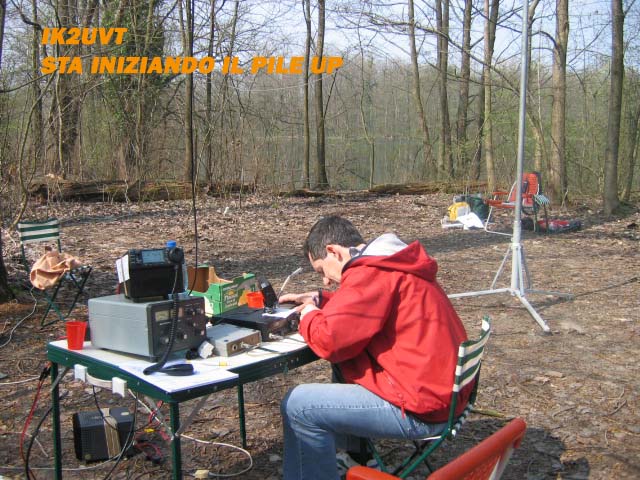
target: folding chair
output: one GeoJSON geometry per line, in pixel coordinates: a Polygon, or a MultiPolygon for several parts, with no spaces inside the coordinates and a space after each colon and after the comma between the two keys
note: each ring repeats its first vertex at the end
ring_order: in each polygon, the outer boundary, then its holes
{"type": "MultiPolygon", "coordinates": [[[[549,199],[542,193],[541,176],[539,172],[531,172],[529,173],[524,173],[522,179],[522,190],[521,205],[522,213],[533,216],[534,219],[533,226],[534,231],[538,231],[538,212],[543,209],[546,225],[548,221],[547,207],[550,203],[549,199]]],[[[514,182],[509,192],[503,191],[499,191],[493,192],[493,198],[485,201],[490,207],[489,214],[485,222],[485,231],[492,233],[502,233],[493,231],[488,228],[493,209],[515,209],[516,203],[517,186],[514,182]]]]}
{"type": "MultiPolygon", "coordinates": [[[[70,315],[80,295],[84,292],[84,288],[92,270],[92,266],[83,266],[73,269],[61,275],[49,295],[46,290],[38,290],[48,303],[40,323],[41,327],[49,325],[58,320],[64,320],[70,315]],[[57,303],[57,297],[61,287],[66,284],[75,291],[75,295],[66,314],[63,314],[60,307],[57,303]],[[58,318],[46,323],[46,319],[51,309],[56,313],[58,318]]],[[[18,223],[18,231],[21,247],[21,261],[28,274],[31,269],[27,255],[27,251],[25,247],[35,243],[41,243],[45,242],[57,244],[58,251],[62,253],[59,219],[51,218],[43,221],[23,221],[18,223]]]]}
{"type": "MultiPolygon", "coordinates": [[[[458,349],[458,359],[453,382],[449,414],[447,423],[443,431],[437,436],[413,440],[414,451],[392,472],[400,478],[405,478],[423,462],[427,465],[429,470],[433,471],[428,461],[428,457],[447,439],[453,439],[457,434],[471,412],[476,399],[479,382],[480,369],[485,346],[490,336],[491,325],[489,316],[483,317],[480,337],[476,340],[463,342],[458,349]],[[475,382],[468,404],[459,416],[455,415],[458,399],[458,393],[471,382],[475,382]]],[[[372,440],[366,441],[372,454],[382,471],[387,472],[388,468],[384,463],[372,440]]]]}
{"type": "MultiPolygon", "coordinates": [[[[518,448],[525,434],[527,424],[520,418],[516,418],[509,423],[474,447],[428,476],[428,480],[498,480],[502,475],[514,449],[518,448]]],[[[349,469],[345,480],[394,480],[399,478],[367,467],[357,466],[349,469]]]]}

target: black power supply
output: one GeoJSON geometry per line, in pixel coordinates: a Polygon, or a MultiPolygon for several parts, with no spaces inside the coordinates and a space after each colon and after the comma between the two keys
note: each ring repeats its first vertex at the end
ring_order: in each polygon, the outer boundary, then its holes
{"type": "MultiPolygon", "coordinates": [[[[77,459],[89,462],[111,459],[120,453],[128,438],[132,429],[133,415],[123,406],[109,409],[105,408],[100,411],[92,411],[75,413],[72,418],[75,452],[77,459]]],[[[131,455],[135,453],[132,447],[124,454],[131,455]]]]}

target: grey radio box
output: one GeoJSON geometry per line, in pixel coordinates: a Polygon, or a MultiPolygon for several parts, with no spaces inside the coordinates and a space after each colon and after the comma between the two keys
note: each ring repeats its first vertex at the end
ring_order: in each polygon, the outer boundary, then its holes
{"type": "Polygon", "coordinates": [[[261,341],[261,335],[259,331],[235,326],[228,324],[220,324],[212,326],[207,326],[206,333],[210,343],[214,346],[214,354],[220,356],[229,356],[246,351],[255,346],[259,345],[261,341]]]}
{"type": "MultiPolygon", "coordinates": [[[[169,343],[172,321],[174,313],[174,300],[166,300],[146,302],[135,302],[127,298],[122,294],[89,299],[88,304],[91,341],[94,347],[148,357],[151,361],[155,361],[164,355],[169,343]]],[[[176,334],[172,352],[197,348],[206,338],[206,326],[207,322],[203,298],[190,296],[178,299],[176,334]]]]}

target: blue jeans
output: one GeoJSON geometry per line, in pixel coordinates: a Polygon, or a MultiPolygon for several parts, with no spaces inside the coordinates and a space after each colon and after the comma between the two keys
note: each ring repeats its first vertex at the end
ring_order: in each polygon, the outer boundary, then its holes
{"type": "Polygon", "coordinates": [[[336,444],[349,435],[370,438],[385,438],[404,439],[421,438],[437,434],[444,429],[445,424],[426,424],[409,415],[403,415],[400,409],[360,386],[353,384],[302,384],[291,389],[281,403],[284,434],[284,480],[338,480],[338,473],[336,459],[336,444]]]}

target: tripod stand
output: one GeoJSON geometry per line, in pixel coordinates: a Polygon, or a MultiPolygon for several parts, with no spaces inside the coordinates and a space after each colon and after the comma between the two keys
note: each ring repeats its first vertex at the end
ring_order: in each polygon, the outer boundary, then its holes
{"type": "Polygon", "coordinates": [[[519,121],[518,140],[517,172],[516,177],[516,203],[514,211],[514,218],[512,238],[510,246],[505,255],[489,290],[471,292],[449,295],[449,298],[456,298],[503,293],[508,293],[517,298],[546,333],[550,332],[548,325],[529,302],[526,297],[526,293],[553,295],[568,298],[573,298],[573,294],[535,290],[531,289],[530,275],[527,267],[521,240],[522,188],[522,181],[524,157],[526,116],[526,97],[528,74],[527,54],[528,50],[528,0],[523,0],[522,40],[519,121]],[[510,287],[496,289],[495,285],[504,268],[510,255],[512,262],[511,282],[510,287]],[[525,289],[525,279],[527,284],[525,289]]]}
{"type": "Polygon", "coordinates": [[[531,288],[531,280],[524,253],[524,248],[520,240],[520,223],[518,220],[517,225],[514,222],[514,233],[512,241],[503,258],[489,290],[475,291],[449,295],[449,298],[457,298],[495,294],[502,293],[508,293],[517,298],[541,327],[545,333],[549,333],[550,329],[545,321],[538,313],[527,299],[526,294],[535,294],[552,295],[567,298],[573,298],[572,294],[551,291],[537,290],[531,288]],[[501,275],[510,256],[512,261],[511,283],[509,287],[503,288],[495,288],[498,280],[501,275]]]}

